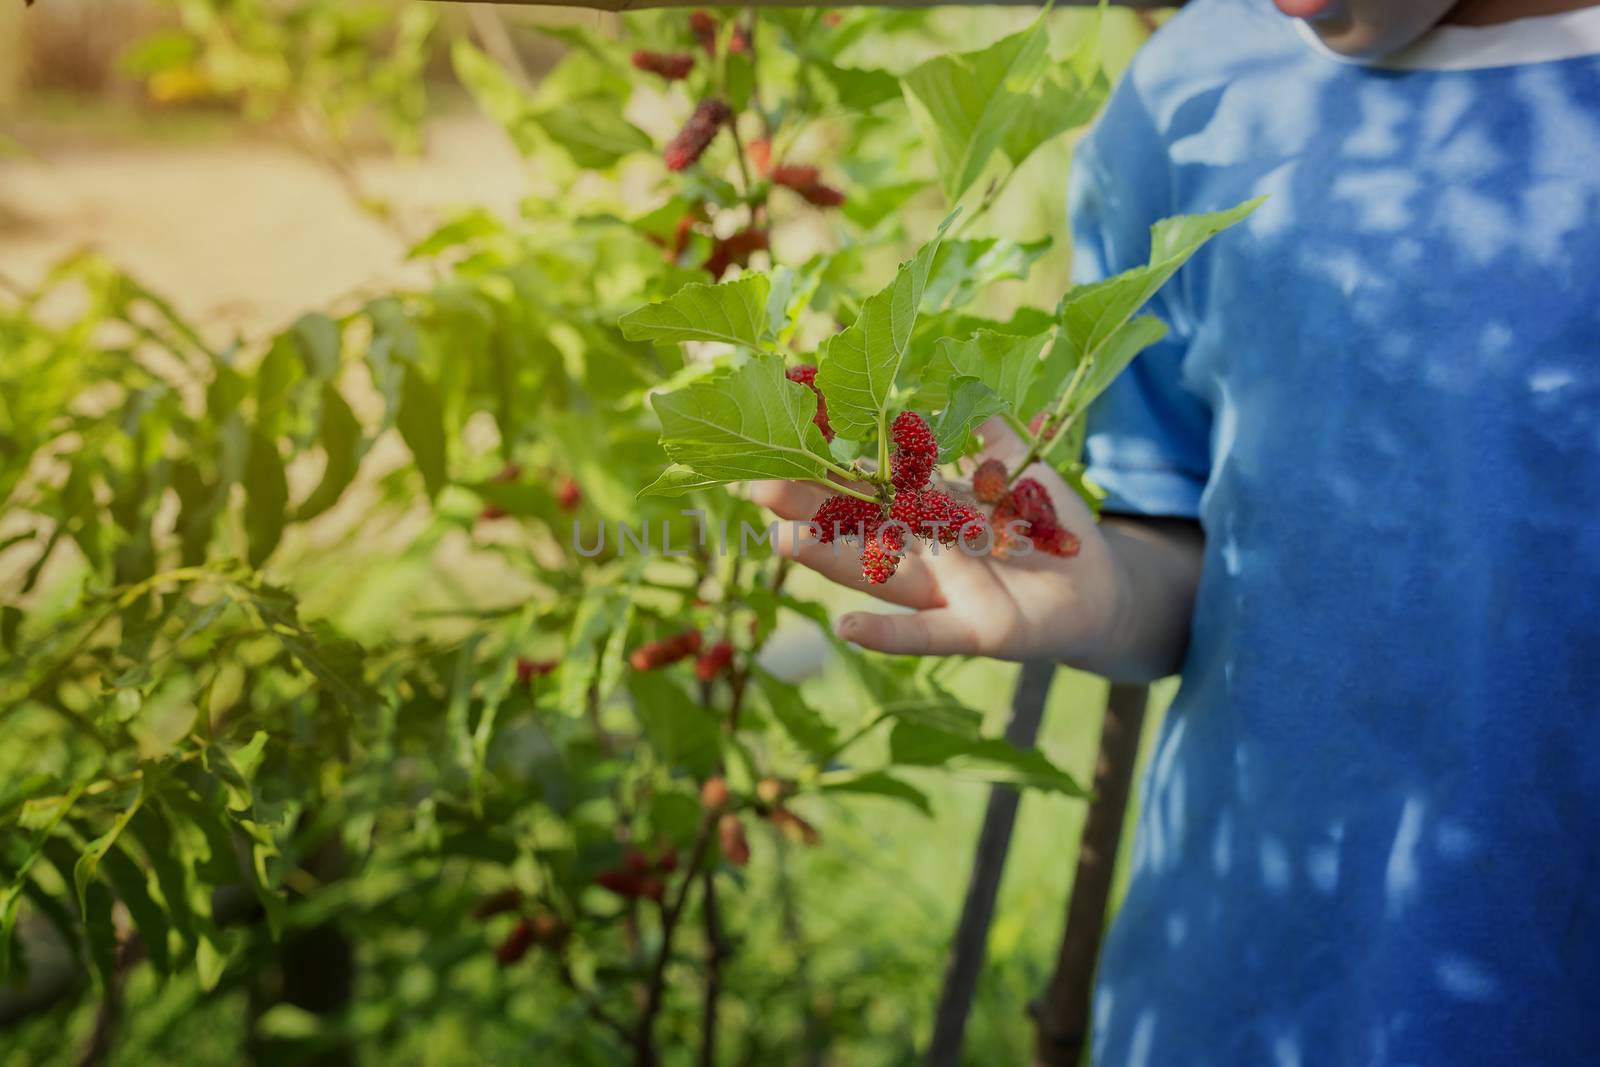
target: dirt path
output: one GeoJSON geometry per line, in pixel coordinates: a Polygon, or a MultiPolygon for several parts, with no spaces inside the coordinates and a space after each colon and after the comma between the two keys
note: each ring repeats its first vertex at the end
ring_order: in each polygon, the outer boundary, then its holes
{"type": "MultiPolygon", "coordinates": [[[[25,283],[37,279],[59,258],[80,247],[100,250],[215,334],[255,336],[350,291],[417,276],[403,265],[404,243],[389,227],[359,209],[335,174],[285,144],[238,139],[201,144],[90,138],[47,129],[18,134],[26,154],[0,159],[0,272],[25,283]]],[[[390,202],[415,230],[460,206],[477,205],[512,215],[525,186],[521,162],[498,130],[471,114],[436,119],[428,128],[427,149],[418,159],[364,158],[356,165],[360,181],[371,193],[390,202]]]]}

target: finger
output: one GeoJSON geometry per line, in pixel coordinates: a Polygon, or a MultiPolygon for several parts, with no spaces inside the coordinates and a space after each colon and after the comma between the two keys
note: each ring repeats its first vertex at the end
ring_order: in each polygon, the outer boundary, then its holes
{"type": "Polygon", "coordinates": [[[752,501],[785,519],[794,520],[809,519],[817,510],[829,494],[821,486],[804,482],[770,480],[750,483],[749,494],[752,501]]]}
{"type": "Polygon", "coordinates": [[[975,635],[967,621],[960,615],[946,608],[894,615],[859,612],[849,613],[838,620],[835,631],[839,638],[870,650],[899,655],[932,655],[971,654],[976,651],[975,635]]]}
{"type": "Polygon", "coordinates": [[[910,554],[901,559],[897,572],[886,584],[873,585],[866,584],[862,574],[860,543],[856,541],[836,541],[823,545],[803,529],[797,538],[792,530],[779,530],[774,546],[780,555],[790,558],[838,584],[868,592],[877,598],[896,605],[918,609],[942,607],[944,602],[939,592],[936,580],[922,557],[910,554]]]}

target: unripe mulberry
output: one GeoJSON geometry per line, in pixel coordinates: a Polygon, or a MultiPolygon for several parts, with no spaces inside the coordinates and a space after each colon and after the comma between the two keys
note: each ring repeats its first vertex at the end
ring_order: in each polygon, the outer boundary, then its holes
{"type": "Polygon", "coordinates": [[[839,206],[846,199],[843,192],[822,182],[818,167],[802,164],[785,164],[773,168],[770,176],[773,183],[793,190],[808,202],[816,206],[827,207],[839,206]]]}
{"type": "Polygon", "coordinates": [[[701,802],[704,809],[710,812],[719,811],[729,803],[731,795],[725,779],[721,777],[714,777],[707,780],[703,785],[701,791],[701,802]]]}
{"type": "Polygon", "coordinates": [[[751,29],[745,25],[736,26],[729,43],[729,53],[734,54],[742,54],[749,51],[752,44],[751,29]]]}
{"type": "Polygon", "coordinates": [[[807,364],[789,368],[786,373],[789,380],[808,386],[817,396],[817,411],[814,421],[826,441],[831,442],[835,435],[828,420],[826,400],[814,383],[819,369],[813,365],[807,364]]]}
{"type": "Polygon", "coordinates": [[[703,682],[710,682],[727,669],[732,662],[734,651],[732,644],[725,640],[717,643],[700,655],[695,666],[695,672],[698,679],[703,682]]]}
{"type": "Polygon", "coordinates": [[[534,945],[537,939],[537,932],[533,923],[527,917],[519,920],[507,936],[496,949],[496,959],[501,966],[508,966],[521,960],[534,945]]]}
{"type": "Polygon", "coordinates": [[[876,502],[836,493],[824,501],[810,521],[818,530],[818,542],[825,544],[831,543],[838,538],[851,537],[867,537],[874,534],[883,521],[881,508],[876,502]]]}
{"type": "Polygon", "coordinates": [[[655,74],[669,81],[681,80],[687,77],[695,65],[694,55],[687,53],[663,53],[646,50],[638,50],[633,53],[631,58],[633,66],[643,71],[655,74]]]}
{"type": "Polygon", "coordinates": [[[715,279],[720,279],[732,265],[746,266],[753,252],[766,250],[771,246],[767,230],[748,228],[714,241],[712,250],[702,267],[715,279]]]}
{"type": "Polygon", "coordinates": [[[666,147],[664,157],[668,170],[681,171],[697,161],[703,154],[722,126],[731,119],[731,112],[727,104],[718,98],[712,97],[701,101],[688,122],[666,147]]]}
{"type": "Polygon", "coordinates": [[[718,32],[718,24],[716,18],[708,12],[703,10],[696,10],[690,14],[689,21],[690,29],[697,41],[708,55],[715,55],[718,32]]]}
{"type": "Polygon", "coordinates": [[[875,536],[870,538],[863,547],[861,560],[864,579],[870,584],[883,584],[893,577],[899,565],[900,554],[904,549],[904,537],[897,526],[886,526],[875,536]]]}
{"type": "Polygon", "coordinates": [[[568,512],[576,510],[581,504],[583,497],[581,486],[574,479],[569,476],[563,478],[557,487],[557,502],[561,510],[568,512]]]}
{"type": "Polygon", "coordinates": [[[779,807],[769,812],[766,817],[768,821],[792,839],[808,845],[815,845],[820,839],[820,834],[808,821],[786,808],[779,807]]]}
{"type": "Polygon", "coordinates": [[[518,657],[515,664],[516,678],[518,684],[525,687],[531,684],[535,678],[545,676],[553,672],[559,664],[554,660],[536,660],[526,657],[518,657]]]}
{"type": "Polygon", "coordinates": [[[771,806],[777,805],[783,798],[787,791],[785,784],[778,778],[766,777],[757,782],[756,789],[756,796],[761,803],[771,806]]]}
{"type": "Polygon", "coordinates": [[[926,486],[938,459],[938,445],[925,420],[916,412],[904,411],[893,422],[891,434],[895,449],[891,462],[892,482],[897,490],[920,490],[926,486]]]}
{"type": "Polygon", "coordinates": [[[697,654],[703,641],[698,630],[691,630],[677,635],[641,645],[630,654],[629,662],[634,670],[645,671],[661,668],[697,654]]]}
{"type": "Polygon", "coordinates": [[[771,140],[765,137],[760,137],[751,141],[747,146],[746,153],[749,162],[757,174],[765,176],[771,173],[771,140]]]}
{"type": "Polygon", "coordinates": [[[739,817],[732,813],[725,813],[719,818],[717,827],[720,847],[724,858],[735,867],[744,867],[749,863],[750,852],[743,824],[739,817]]]}
{"type": "Polygon", "coordinates": [[[983,461],[975,471],[972,480],[972,487],[975,498],[981,503],[990,504],[998,503],[1007,492],[1007,470],[1003,461],[992,458],[983,461]]]}

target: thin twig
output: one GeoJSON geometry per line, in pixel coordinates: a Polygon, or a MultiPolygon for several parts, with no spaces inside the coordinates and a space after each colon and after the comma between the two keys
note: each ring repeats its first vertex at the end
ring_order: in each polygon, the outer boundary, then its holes
{"type": "Polygon", "coordinates": [[[717,1060],[717,1037],[719,1000],[722,986],[722,964],[732,952],[721,926],[715,887],[715,872],[709,868],[702,873],[703,897],[702,914],[706,941],[705,984],[702,1017],[702,1031],[699,1063],[700,1067],[715,1067],[717,1060]]]}
{"type": "Polygon", "coordinates": [[[626,1044],[631,1045],[634,1039],[633,1031],[600,1003],[598,997],[594,992],[582,986],[577,980],[565,956],[557,956],[558,973],[562,984],[580,1001],[589,1017],[612,1031],[626,1044]]]}
{"type": "Polygon", "coordinates": [[[708,813],[702,817],[684,878],[677,893],[663,909],[659,950],[646,987],[645,1002],[634,1037],[635,1047],[634,1067],[654,1067],[658,1062],[654,1039],[654,1026],[664,999],[667,968],[671,960],[674,939],[698,874],[705,860],[715,821],[714,814],[708,813]]]}

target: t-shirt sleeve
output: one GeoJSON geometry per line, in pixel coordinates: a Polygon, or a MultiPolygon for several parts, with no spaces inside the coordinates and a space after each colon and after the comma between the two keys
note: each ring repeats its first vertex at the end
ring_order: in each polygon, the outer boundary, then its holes
{"type": "MultiPolygon", "coordinates": [[[[1182,385],[1182,368],[1188,346],[1189,318],[1175,300],[1176,283],[1170,283],[1147,309],[1169,325],[1168,338],[1143,352],[1092,405],[1087,420],[1085,454],[1088,478],[1106,490],[1105,511],[1142,515],[1198,518],[1201,495],[1210,472],[1211,411],[1202,398],[1182,385]]],[[[1098,281],[1148,262],[1151,225],[1170,213],[1171,163],[1130,77],[1125,77],[1098,124],[1080,144],[1073,163],[1069,200],[1073,232],[1073,274],[1079,284],[1098,281]]]]}

